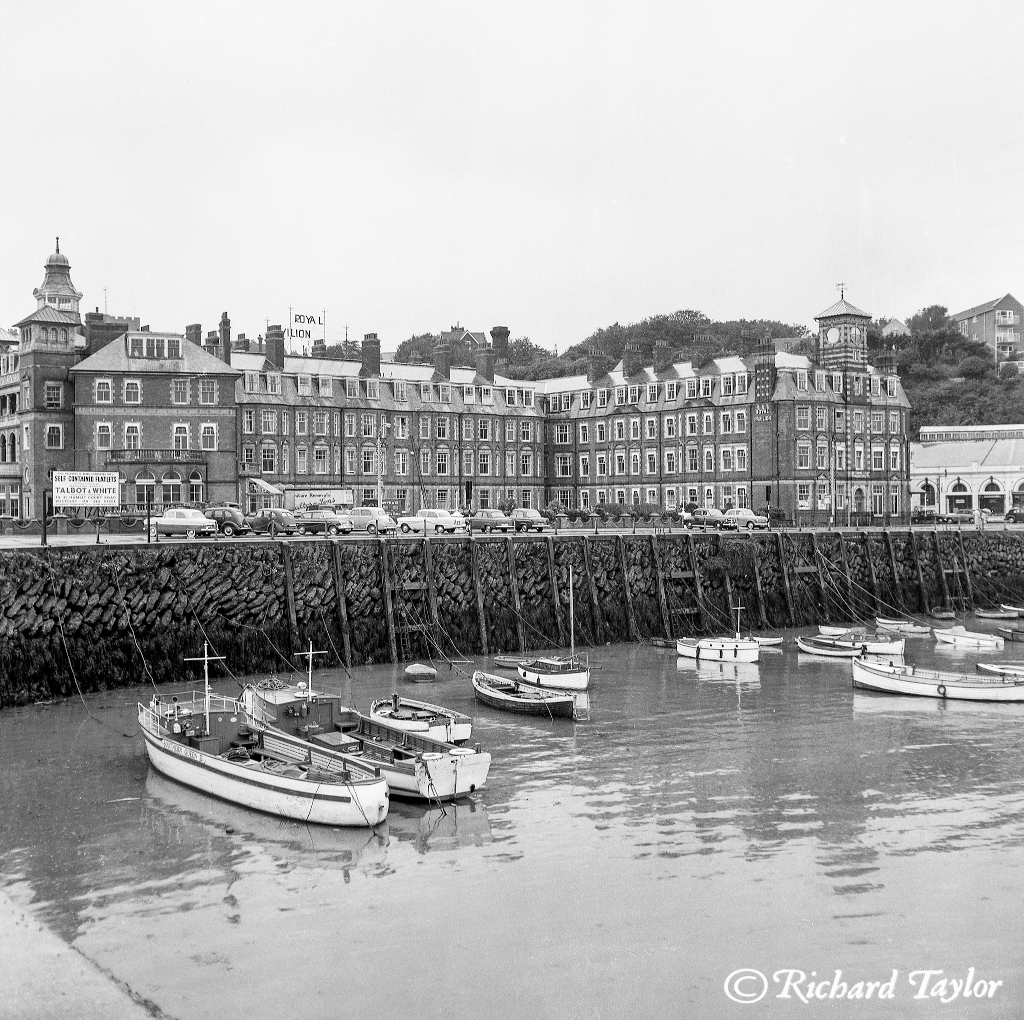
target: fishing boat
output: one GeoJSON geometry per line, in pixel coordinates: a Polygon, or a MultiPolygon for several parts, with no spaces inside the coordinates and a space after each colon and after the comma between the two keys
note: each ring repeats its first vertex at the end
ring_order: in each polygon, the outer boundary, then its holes
{"type": "Polygon", "coordinates": [[[938,642],[963,647],[1001,649],[1004,645],[1003,638],[996,634],[968,631],[962,626],[934,630],[934,636],[938,642]]]}
{"type": "Polygon", "coordinates": [[[765,636],[751,635],[750,639],[757,643],[761,647],[774,647],[781,646],[784,642],[784,638],[780,636],[765,636]]]}
{"type": "Polygon", "coordinates": [[[931,628],[927,626],[918,624],[911,621],[891,618],[876,617],[876,625],[883,630],[900,633],[909,636],[926,636],[931,634],[931,628]]]}
{"type": "Polygon", "coordinates": [[[805,653],[821,657],[836,658],[853,658],[863,655],[881,655],[902,656],[905,648],[905,639],[891,640],[884,640],[861,638],[852,638],[848,640],[842,637],[807,637],[797,636],[797,647],[805,653]]]}
{"type": "Polygon", "coordinates": [[[819,625],[818,630],[819,634],[825,637],[836,637],[855,632],[853,628],[849,627],[825,625],[819,625]]]}
{"type": "Polygon", "coordinates": [[[589,660],[583,661],[575,654],[574,632],[573,568],[569,566],[569,593],[570,651],[569,656],[544,657],[518,662],[517,669],[520,680],[538,687],[562,691],[585,691],[589,686],[591,674],[589,660]]]}
{"type": "Polygon", "coordinates": [[[1013,676],[1024,677],[1024,661],[1015,661],[991,662],[980,662],[976,663],[976,669],[983,672],[1005,676],[1013,676]]]}
{"type": "Polygon", "coordinates": [[[740,633],[740,613],[743,607],[737,605],[734,609],[736,616],[736,630],[734,636],[699,638],[679,638],[676,643],[677,655],[699,661],[720,662],[724,661],[735,662],[757,662],[759,657],[760,647],[758,642],[750,638],[743,638],[740,633]]]}
{"type": "Polygon", "coordinates": [[[204,658],[187,660],[204,662],[204,691],[177,695],[155,695],[148,705],[138,704],[138,718],[151,765],[165,776],[201,792],[244,807],[286,818],[334,826],[374,826],[386,818],[389,805],[388,783],[376,765],[326,747],[316,747],[303,740],[251,723],[242,704],[236,699],[209,693],[209,663],[224,658],[210,655],[204,643],[204,658]]]}
{"type": "Polygon", "coordinates": [[[294,736],[319,748],[324,747],[349,755],[378,769],[387,782],[392,796],[435,802],[450,801],[484,787],[492,757],[478,745],[457,745],[405,730],[388,722],[371,718],[343,705],[339,696],[322,692],[313,693],[311,666],[307,681],[289,686],[277,680],[248,685],[242,692],[241,701],[251,727],[294,736]]]}
{"type": "Polygon", "coordinates": [[[515,670],[522,664],[533,660],[529,658],[504,655],[496,655],[491,658],[492,665],[499,668],[515,670]]]}
{"type": "Polygon", "coordinates": [[[1024,642],[1024,628],[1002,627],[997,627],[996,631],[1004,640],[1008,640],[1012,642],[1024,642]]]}
{"type": "Polygon", "coordinates": [[[1012,611],[1017,614],[1018,617],[1024,616],[1024,607],[1015,606],[1010,604],[1001,604],[1000,608],[1008,612],[1012,611]]]}
{"type": "Polygon", "coordinates": [[[1009,702],[1024,702],[1024,678],[1010,678],[990,679],[969,674],[962,674],[923,668],[912,665],[893,665],[854,659],[853,664],[853,685],[860,688],[889,693],[936,698],[978,701],[1009,702]]]}
{"type": "Polygon", "coordinates": [[[434,667],[420,663],[412,663],[407,666],[404,671],[407,678],[418,683],[425,683],[432,682],[436,679],[437,671],[434,667]]]}
{"type": "Polygon", "coordinates": [[[1019,615],[1015,609],[1010,610],[999,608],[1001,609],[975,609],[974,614],[977,618],[994,619],[1004,620],[1009,619],[1016,619],[1019,615]]]}
{"type": "Polygon", "coordinates": [[[930,616],[937,619],[950,620],[957,618],[955,612],[949,609],[938,607],[932,607],[929,611],[930,616]]]}
{"type": "Polygon", "coordinates": [[[574,718],[576,713],[576,702],[573,693],[547,690],[476,670],[471,678],[476,699],[489,707],[520,714],[547,716],[554,718],[574,718]]]}
{"type": "Polygon", "coordinates": [[[454,744],[464,744],[470,739],[472,731],[472,719],[468,715],[436,705],[400,696],[397,692],[389,698],[376,700],[372,703],[369,714],[371,718],[390,724],[400,729],[454,744]]]}

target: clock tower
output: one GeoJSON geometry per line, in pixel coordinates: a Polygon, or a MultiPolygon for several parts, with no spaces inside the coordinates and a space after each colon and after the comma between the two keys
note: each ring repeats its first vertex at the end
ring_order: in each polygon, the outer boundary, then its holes
{"type": "Polygon", "coordinates": [[[847,370],[861,366],[866,372],[867,360],[867,329],[871,322],[871,316],[845,300],[842,283],[840,285],[841,299],[815,317],[819,327],[817,355],[818,364],[829,370],[847,370]]]}

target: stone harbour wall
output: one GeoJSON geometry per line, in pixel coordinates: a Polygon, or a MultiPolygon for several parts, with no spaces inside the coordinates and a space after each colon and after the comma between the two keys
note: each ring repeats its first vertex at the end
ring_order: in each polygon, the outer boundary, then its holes
{"type": "Polygon", "coordinates": [[[312,640],[320,665],[435,659],[566,646],[569,640],[569,572],[578,645],[713,633],[728,629],[732,606],[742,605],[743,628],[759,630],[866,619],[875,615],[922,614],[931,607],[988,605],[1024,600],[1024,531],[792,531],[749,534],[659,533],[282,541],[61,546],[0,552],[0,707],[141,683],[178,681],[197,671],[184,663],[208,642],[235,675],[287,670],[312,640]]]}

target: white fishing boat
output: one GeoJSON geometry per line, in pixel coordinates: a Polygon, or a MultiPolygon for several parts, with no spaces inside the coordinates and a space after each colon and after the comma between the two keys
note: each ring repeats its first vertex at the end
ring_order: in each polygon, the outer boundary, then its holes
{"type": "Polygon", "coordinates": [[[522,682],[546,689],[564,691],[583,691],[588,689],[591,675],[589,660],[583,661],[575,654],[574,630],[573,570],[570,566],[569,571],[569,610],[570,632],[570,656],[541,657],[518,662],[517,669],[519,677],[522,682]]]}
{"type": "Polygon", "coordinates": [[[1016,609],[1012,608],[989,609],[979,608],[974,610],[975,617],[985,619],[992,619],[1005,620],[1018,618],[1018,613],[1016,609]]]}
{"type": "Polygon", "coordinates": [[[780,636],[767,636],[751,635],[750,639],[757,643],[761,647],[777,647],[783,645],[785,639],[780,636]]]}
{"type": "Polygon", "coordinates": [[[369,714],[371,718],[388,723],[400,729],[454,744],[464,744],[470,739],[472,731],[472,720],[470,716],[436,705],[400,696],[396,693],[387,699],[380,699],[373,702],[369,714]]]}
{"type": "Polygon", "coordinates": [[[853,685],[859,688],[889,693],[936,698],[978,701],[1009,702],[1024,702],[1024,678],[1008,678],[990,679],[969,674],[962,674],[918,667],[913,665],[894,665],[855,659],[853,663],[853,685]]]}
{"type": "Polygon", "coordinates": [[[905,640],[866,640],[862,639],[846,640],[842,638],[812,637],[797,636],[797,645],[800,651],[820,657],[852,659],[864,655],[881,655],[902,656],[905,648],[905,640]]]}
{"type": "Polygon", "coordinates": [[[476,670],[471,679],[476,699],[487,706],[514,713],[559,718],[574,718],[576,714],[576,701],[572,692],[549,690],[476,670]]]}
{"type": "Polygon", "coordinates": [[[903,634],[907,636],[927,636],[931,634],[931,628],[908,620],[876,617],[876,624],[879,629],[903,634]]]}
{"type": "Polygon", "coordinates": [[[938,642],[962,647],[1000,649],[1004,648],[1004,639],[997,634],[968,631],[962,626],[956,626],[951,628],[934,630],[934,636],[938,642]]]}
{"type": "Polygon", "coordinates": [[[1008,612],[1014,612],[1019,617],[1024,616],[1024,607],[1017,606],[1010,604],[1001,604],[1000,608],[1008,612]]]}
{"type": "Polygon", "coordinates": [[[849,627],[829,625],[819,625],[818,630],[819,634],[825,637],[836,637],[855,632],[855,628],[849,627]]]}
{"type": "Polygon", "coordinates": [[[167,777],[199,791],[243,807],[283,817],[332,826],[374,826],[386,818],[389,805],[389,785],[376,766],[331,749],[313,746],[306,742],[252,723],[239,700],[209,693],[208,662],[223,659],[209,654],[204,644],[204,658],[185,661],[203,661],[205,688],[201,698],[196,691],[181,695],[155,695],[148,705],[138,704],[138,718],[151,765],[167,777]]]}
{"type": "Polygon", "coordinates": [[[387,722],[371,718],[343,705],[340,696],[313,691],[311,666],[307,681],[288,686],[278,680],[247,686],[242,693],[241,701],[251,726],[297,737],[315,746],[342,752],[376,768],[387,781],[392,796],[438,802],[453,800],[484,787],[492,757],[478,745],[457,745],[404,730],[387,722]]]}
{"type": "Polygon", "coordinates": [[[1024,661],[1019,661],[989,662],[980,662],[976,663],[976,669],[982,672],[1004,676],[1009,676],[1024,677],[1024,661]]]}
{"type": "Polygon", "coordinates": [[[740,613],[743,607],[737,606],[733,608],[736,614],[736,630],[734,636],[699,638],[679,638],[676,643],[677,655],[700,662],[755,662],[759,660],[760,646],[759,642],[751,638],[742,638],[740,631],[740,613]]]}

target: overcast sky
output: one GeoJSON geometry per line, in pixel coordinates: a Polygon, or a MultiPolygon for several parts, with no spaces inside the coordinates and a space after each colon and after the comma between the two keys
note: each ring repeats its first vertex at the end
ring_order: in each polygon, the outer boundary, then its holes
{"type": "Polygon", "coordinates": [[[181,331],[192,321],[212,330],[225,309],[236,333],[263,334],[267,322],[287,323],[289,305],[327,316],[328,341],[377,331],[386,350],[415,334],[462,324],[476,331],[500,324],[560,351],[603,326],[690,307],[718,319],[765,317],[810,325],[844,280],[848,299],[873,315],[906,315],[935,302],[956,310],[1011,292],[1024,299],[1024,80],[1020,58],[1024,4],[947,3],[465,3],[35,3],[0,0],[0,135],[4,139],[0,191],[0,321],[9,326],[29,313],[57,234],[86,309],[130,313],[157,329],[181,331]]]}

